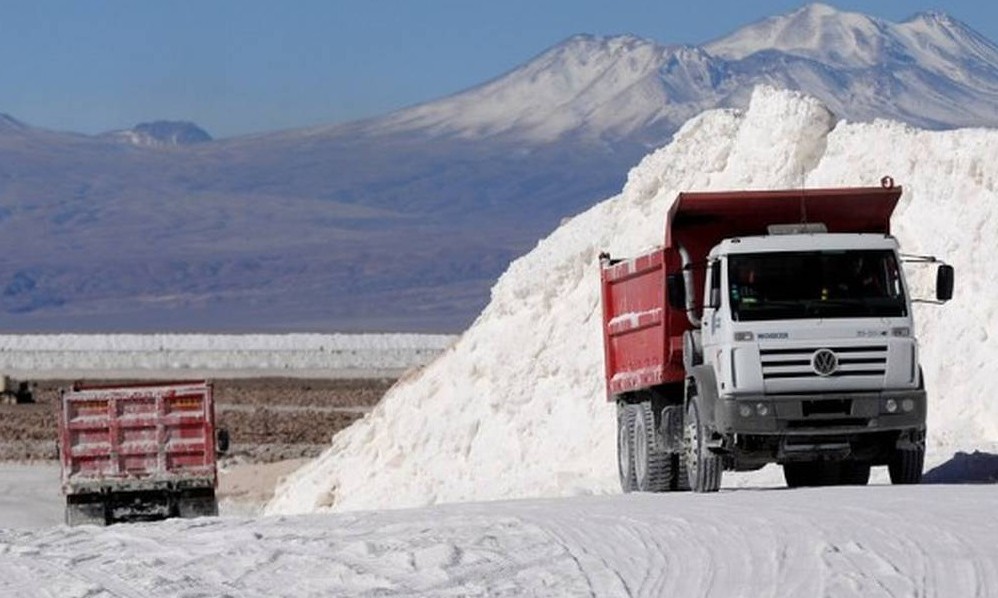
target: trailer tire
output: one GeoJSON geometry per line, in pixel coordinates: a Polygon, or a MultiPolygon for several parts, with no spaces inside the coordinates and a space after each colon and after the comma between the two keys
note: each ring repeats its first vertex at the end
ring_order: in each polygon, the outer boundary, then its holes
{"type": "Polygon", "coordinates": [[[653,409],[650,400],[634,405],[636,413],[633,423],[633,455],[636,490],[644,492],[664,492],[670,489],[672,474],[672,455],[659,447],[656,441],[656,435],[653,409]]]}
{"type": "Polygon", "coordinates": [[[633,438],[634,421],[636,417],[636,406],[619,400],[617,418],[617,449],[618,471],[622,491],[627,494],[637,489],[634,461],[633,438]]]}
{"type": "Polygon", "coordinates": [[[688,400],[684,430],[684,453],[690,489],[699,493],[716,492],[720,487],[723,470],[723,462],[721,456],[710,451],[706,444],[706,429],[702,421],[695,395],[688,400]]]}
{"type": "Polygon", "coordinates": [[[919,484],[921,481],[924,463],[924,447],[920,446],[896,448],[890,458],[888,465],[889,474],[892,484],[901,485],[919,484]]]}

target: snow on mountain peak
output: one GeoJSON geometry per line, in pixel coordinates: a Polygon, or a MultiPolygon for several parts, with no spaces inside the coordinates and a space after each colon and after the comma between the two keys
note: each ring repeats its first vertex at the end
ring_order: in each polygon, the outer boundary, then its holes
{"type": "Polygon", "coordinates": [[[923,12],[902,23],[892,23],[859,13],[840,11],[824,4],[811,4],[789,14],[771,17],[737,31],[704,46],[712,55],[731,60],[741,60],[759,52],[776,50],[793,56],[813,60],[836,67],[850,69],[881,66],[894,61],[917,65],[948,77],[962,78],[960,71],[967,66],[968,61],[989,66],[993,70],[998,61],[998,47],[963,23],[946,14],[937,12],[923,12]]]}
{"type": "Polygon", "coordinates": [[[472,139],[496,137],[531,143],[549,143],[569,139],[601,142],[611,145],[623,139],[653,147],[669,137],[681,123],[701,111],[718,106],[744,107],[750,90],[755,84],[771,84],[815,94],[846,119],[859,120],[887,117],[931,127],[969,126],[995,122],[994,105],[998,92],[998,47],[954,18],[938,13],[923,13],[899,24],[817,3],[745,27],[703,46],[664,45],[634,36],[575,35],[518,68],[483,85],[445,99],[403,110],[376,122],[373,132],[413,131],[472,139]]]}
{"type": "Polygon", "coordinates": [[[752,25],[743,28],[728,36],[710,43],[704,47],[713,55],[732,60],[738,60],[764,50],[776,50],[789,54],[821,61],[837,66],[857,67],[875,65],[881,51],[882,35],[886,26],[883,22],[859,13],[845,12],[823,4],[811,4],[785,15],[771,17],[752,25]]]}
{"type": "MultiPolygon", "coordinates": [[[[890,121],[861,124],[836,123],[822,103],[797,93],[760,88],[753,94],[748,111],[714,110],[692,119],[681,128],[671,144],[647,156],[630,174],[622,193],[569,220],[526,255],[513,262],[493,288],[492,301],[462,338],[436,362],[397,384],[367,417],[336,436],[326,453],[286,480],[268,509],[270,513],[392,508],[468,500],[617,492],[613,406],[604,400],[598,256],[603,249],[618,257],[633,256],[660,243],[669,206],[680,190],[798,188],[803,174],[811,187],[873,185],[888,173],[906,188],[893,220],[895,232],[906,251],[939,255],[959,271],[961,292],[947,306],[918,307],[916,315],[929,400],[929,467],[951,457],[955,451],[998,442],[998,404],[989,397],[998,346],[991,337],[998,326],[998,309],[979,298],[998,283],[998,263],[980,258],[998,234],[998,179],[987,163],[998,147],[998,130],[924,131],[890,121]]],[[[913,272],[913,285],[925,277],[913,272]]]]}
{"type": "Polygon", "coordinates": [[[992,76],[998,76],[998,46],[962,22],[944,13],[932,12],[923,12],[900,24],[893,27],[893,32],[896,37],[914,59],[943,74],[961,79],[967,79],[966,71],[986,71],[992,76]]]}
{"type": "Polygon", "coordinates": [[[657,73],[667,49],[653,42],[632,36],[599,37],[588,35],[577,35],[543,53],[533,60],[497,79],[463,93],[396,113],[381,124],[388,128],[417,128],[472,137],[510,134],[540,142],[554,141],[566,133],[597,137],[609,130],[622,135],[634,132],[649,123],[649,106],[662,106],[666,101],[657,82],[657,73]]]}

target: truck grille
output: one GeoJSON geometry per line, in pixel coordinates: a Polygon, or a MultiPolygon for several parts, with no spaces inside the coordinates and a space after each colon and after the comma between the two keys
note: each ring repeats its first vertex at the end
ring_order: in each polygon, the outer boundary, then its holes
{"type": "Polygon", "coordinates": [[[886,371],[888,346],[884,345],[865,346],[780,348],[776,349],[760,349],[763,376],[764,380],[787,379],[814,379],[824,377],[855,377],[884,376],[886,371]],[[834,355],[834,369],[828,367],[828,352],[834,355]]]}

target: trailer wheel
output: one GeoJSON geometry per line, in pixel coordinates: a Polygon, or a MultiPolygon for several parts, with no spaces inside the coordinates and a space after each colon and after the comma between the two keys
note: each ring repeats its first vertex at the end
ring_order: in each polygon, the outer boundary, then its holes
{"type": "Polygon", "coordinates": [[[695,493],[716,492],[720,487],[723,470],[723,464],[721,456],[711,452],[705,443],[705,431],[701,420],[695,396],[688,401],[684,430],[684,454],[690,487],[695,493]]]}
{"type": "Polygon", "coordinates": [[[669,490],[672,476],[672,455],[659,447],[655,437],[654,412],[650,401],[646,401],[635,405],[637,413],[634,419],[633,428],[634,467],[637,490],[645,492],[663,492],[669,490]]]}
{"type": "Polygon", "coordinates": [[[917,484],[921,482],[924,459],[924,447],[907,447],[895,449],[888,463],[889,474],[892,484],[899,485],[917,484]]]}
{"type": "Polygon", "coordinates": [[[636,419],[636,406],[622,402],[618,403],[617,426],[617,444],[618,472],[622,490],[625,494],[637,489],[633,449],[634,420],[636,419]]]}

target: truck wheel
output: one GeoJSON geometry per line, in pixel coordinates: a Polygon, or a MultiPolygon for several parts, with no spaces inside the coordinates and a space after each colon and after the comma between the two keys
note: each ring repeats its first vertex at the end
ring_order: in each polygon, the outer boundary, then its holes
{"type": "Polygon", "coordinates": [[[671,489],[677,491],[687,491],[691,490],[685,456],[684,452],[672,455],[673,463],[673,473],[671,485],[671,489]]]}
{"type": "Polygon", "coordinates": [[[690,489],[696,492],[716,492],[720,486],[723,470],[723,464],[720,456],[711,452],[705,444],[706,439],[696,400],[689,400],[687,408],[684,429],[684,453],[690,489]]]}
{"type": "Polygon", "coordinates": [[[889,474],[892,484],[898,485],[903,484],[917,484],[921,481],[924,462],[924,447],[907,447],[895,449],[889,461],[888,466],[889,474]]]}
{"type": "Polygon", "coordinates": [[[617,446],[618,470],[622,492],[627,493],[632,492],[637,488],[633,452],[633,441],[634,421],[636,417],[636,409],[634,405],[618,402],[617,429],[617,446]]]}
{"type": "Polygon", "coordinates": [[[643,492],[663,492],[669,490],[672,476],[672,455],[658,447],[655,436],[654,413],[650,402],[646,401],[636,405],[636,415],[634,419],[633,428],[634,469],[636,482],[636,489],[643,492]]]}

